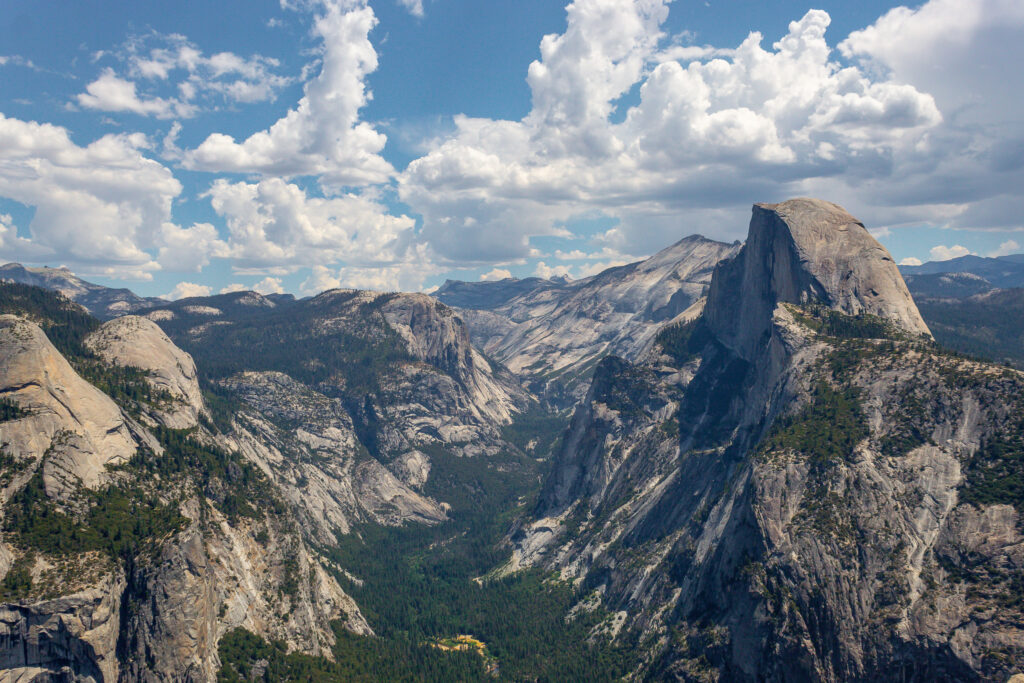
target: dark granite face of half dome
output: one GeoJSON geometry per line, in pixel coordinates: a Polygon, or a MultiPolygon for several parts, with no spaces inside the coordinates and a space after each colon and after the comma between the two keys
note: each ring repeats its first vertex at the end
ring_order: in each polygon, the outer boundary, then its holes
{"type": "Polygon", "coordinates": [[[712,279],[706,313],[712,329],[722,342],[744,357],[749,357],[770,323],[775,306],[781,302],[800,303],[818,302],[847,314],[868,313],[887,319],[911,334],[930,334],[890,254],[865,228],[861,222],[838,205],[818,199],[797,198],[776,204],[754,204],[746,245],[736,257],[719,265],[712,279]]]}

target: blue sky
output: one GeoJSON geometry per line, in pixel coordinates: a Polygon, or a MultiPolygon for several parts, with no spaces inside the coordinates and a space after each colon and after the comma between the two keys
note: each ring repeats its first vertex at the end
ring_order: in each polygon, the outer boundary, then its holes
{"type": "Polygon", "coordinates": [[[692,232],[730,241],[744,236],[751,203],[807,194],[837,201],[863,220],[900,261],[1024,251],[1024,97],[1001,75],[1024,58],[1024,8],[1012,0],[936,0],[906,8],[893,3],[697,2],[658,0],[493,0],[304,0],[203,3],[79,3],[6,1],[0,28],[0,258],[38,265],[67,265],[89,279],[157,296],[209,293],[240,287],[307,294],[332,286],[425,290],[445,279],[564,274],[577,278],[649,254],[692,232]]]}

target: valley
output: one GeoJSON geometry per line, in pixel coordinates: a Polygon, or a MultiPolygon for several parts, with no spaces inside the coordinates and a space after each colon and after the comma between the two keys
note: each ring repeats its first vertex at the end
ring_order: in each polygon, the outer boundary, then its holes
{"type": "Polygon", "coordinates": [[[1023,328],[1015,282],[969,274],[904,273],[857,219],[829,201],[797,199],[753,207],[747,240],[729,245],[692,235],[642,261],[578,280],[538,279],[446,284],[433,295],[332,289],[308,298],[240,292],[164,301],[91,285],[66,272],[5,266],[0,290],[0,484],[2,491],[0,665],[25,681],[224,681],[1005,680],[1024,665],[1024,442],[1023,328]]]}

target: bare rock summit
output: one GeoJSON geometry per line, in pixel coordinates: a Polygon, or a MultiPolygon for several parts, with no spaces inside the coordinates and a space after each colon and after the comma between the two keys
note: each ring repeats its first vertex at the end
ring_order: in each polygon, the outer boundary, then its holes
{"type": "Polygon", "coordinates": [[[718,338],[742,357],[749,359],[771,322],[776,305],[780,303],[810,304],[816,302],[850,315],[866,313],[886,319],[913,335],[930,334],[890,254],[866,229],[863,223],[836,204],[818,199],[798,198],[775,204],[754,204],[746,245],[736,257],[719,265],[709,291],[707,310],[708,321],[718,338]]]}

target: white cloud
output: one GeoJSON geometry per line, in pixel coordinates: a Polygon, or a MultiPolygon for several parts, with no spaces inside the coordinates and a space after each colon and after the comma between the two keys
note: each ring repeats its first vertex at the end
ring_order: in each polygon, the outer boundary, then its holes
{"type": "Polygon", "coordinates": [[[237,292],[244,291],[249,291],[249,288],[242,284],[238,283],[233,283],[224,287],[219,290],[219,294],[224,294],[237,292]]]}
{"type": "Polygon", "coordinates": [[[610,260],[612,261],[598,262],[577,266],[577,273],[578,278],[590,277],[610,268],[625,265],[629,262],[622,260],[610,260]]]}
{"type": "Polygon", "coordinates": [[[198,223],[186,229],[171,223],[165,223],[162,227],[162,245],[159,250],[157,260],[161,266],[169,270],[180,272],[189,271],[198,272],[209,263],[211,257],[225,257],[229,255],[227,244],[221,240],[215,227],[208,223],[198,223]]]}
{"type": "Polygon", "coordinates": [[[998,248],[990,253],[989,256],[996,257],[1019,253],[1022,249],[1020,244],[1014,240],[1010,239],[1001,243],[998,248]]]}
{"type": "Polygon", "coordinates": [[[272,178],[253,183],[232,183],[224,179],[216,180],[207,194],[216,213],[225,219],[228,231],[227,255],[233,259],[237,268],[279,268],[286,272],[304,266],[346,263],[357,266],[393,262],[404,253],[403,241],[410,236],[415,221],[408,217],[390,215],[384,206],[364,196],[351,195],[329,198],[309,197],[303,189],[278,178],[272,178]]]}
{"type": "Polygon", "coordinates": [[[281,279],[268,276],[254,285],[253,284],[252,290],[264,295],[273,294],[278,294],[285,293],[281,279]]]}
{"type": "Polygon", "coordinates": [[[149,252],[165,245],[173,200],[183,189],[168,168],[142,155],[149,142],[140,134],[104,136],[82,148],[73,142],[64,128],[0,116],[0,195],[36,208],[29,229],[31,242],[5,235],[6,257],[31,261],[66,262],[82,274],[99,274],[122,278],[149,278],[160,266],[149,252]]]}
{"type": "Polygon", "coordinates": [[[766,50],[757,32],[733,50],[710,49],[681,55],[690,62],[669,61],[659,47],[660,27],[668,11],[664,0],[577,0],[569,6],[566,33],[543,38],[540,59],[529,66],[528,79],[533,95],[533,109],[521,122],[455,117],[455,132],[422,158],[414,160],[400,176],[400,197],[424,217],[422,235],[444,260],[510,261],[528,255],[531,236],[554,234],[559,223],[596,210],[619,219],[616,248],[642,253],[696,231],[722,236],[724,229],[740,231],[746,221],[718,222],[723,210],[746,202],[802,194],[808,179],[828,179],[830,186],[892,176],[905,166],[921,167],[935,161],[929,135],[943,120],[931,96],[907,84],[872,75],[865,69],[838,66],[824,37],[829,15],[816,9],[790,24],[788,35],[766,50]],[[611,122],[621,96],[638,85],[640,102],[611,122]]]}
{"type": "Polygon", "coordinates": [[[310,276],[300,285],[300,290],[305,294],[316,294],[328,290],[337,288],[341,286],[341,282],[327,266],[317,265],[312,267],[310,276]]]}
{"type": "Polygon", "coordinates": [[[918,258],[914,257],[907,257],[902,259],[899,263],[899,265],[904,266],[918,266],[922,265],[922,261],[918,258]]]}
{"type": "Polygon", "coordinates": [[[178,283],[170,293],[163,295],[164,299],[175,300],[192,297],[205,297],[211,294],[211,287],[190,282],[183,281],[178,283]]]}
{"type": "Polygon", "coordinates": [[[559,265],[549,266],[543,261],[539,261],[536,266],[533,274],[538,277],[548,279],[555,277],[568,277],[570,274],[570,267],[565,265],[559,265]]]}
{"type": "Polygon", "coordinates": [[[401,5],[406,8],[409,12],[415,16],[420,17],[424,16],[423,0],[398,0],[401,5]]]}
{"type": "Polygon", "coordinates": [[[1024,4],[1016,0],[931,0],[916,8],[898,7],[887,12],[871,26],[851,34],[838,48],[848,58],[861,60],[869,70],[885,74],[895,82],[909,83],[934,96],[947,121],[931,138],[935,153],[930,165],[912,169],[896,183],[877,182],[862,188],[883,205],[959,204],[962,208],[948,225],[965,228],[1019,228],[1024,176],[1024,97],[1020,88],[1008,87],[1005,73],[1024,61],[1024,4]]]}
{"type": "Polygon", "coordinates": [[[496,267],[490,271],[481,275],[480,278],[481,281],[495,281],[512,278],[512,274],[509,270],[496,267]]]}
{"type": "Polygon", "coordinates": [[[186,118],[194,115],[197,110],[194,106],[178,100],[155,97],[140,98],[136,90],[136,84],[118,76],[110,69],[106,69],[100,77],[86,86],[86,92],[76,95],[77,103],[86,108],[111,112],[126,111],[142,115],[151,115],[161,118],[181,117],[186,118]]]}
{"type": "Polygon", "coordinates": [[[257,55],[245,58],[230,52],[221,52],[207,56],[183,36],[151,34],[131,39],[124,50],[114,54],[125,64],[128,78],[119,75],[111,68],[106,68],[98,78],[86,86],[86,92],[76,95],[76,101],[83,107],[113,112],[124,111],[160,118],[188,118],[194,116],[203,108],[196,100],[218,96],[225,101],[248,103],[272,100],[280,89],[292,81],[273,72],[279,65],[277,60],[257,55]],[[140,83],[148,87],[171,88],[175,96],[138,95],[140,83]]]}
{"type": "Polygon", "coordinates": [[[964,256],[971,254],[970,250],[961,245],[955,245],[951,247],[944,245],[939,245],[930,249],[930,261],[944,261],[964,256]]]}
{"type": "Polygon", "coordinates": [[[377,21],[371,8],[360,2],[350,9],[335,2],[327,2],[323,14],[316,18],[313,33],[323,41],[322,62],[319,74],[305,84],[303,96],[296,107],[266,130],[255,133],[241,143],[222,133],[211,134],[197,148],[186,153],[183,162],[188,169],[251,173],[280,176],[317,175],[322,187],[330,189],[387,182],[393,174],[393,167],[380,155],[387,137],[359,118],[359,111],[370,98],[364,78],[377,68],[377,56],[368,36],[377,21]]]}
{"type": "Polygon", "coordinates": [[[22,260],[32,261],[46,256],[51,252],[35,244],[30,240],[18,236],[16,227],[13,222],[12,217],[8,214],[0,214],[0,259],[5,261],[22,260]]]}

